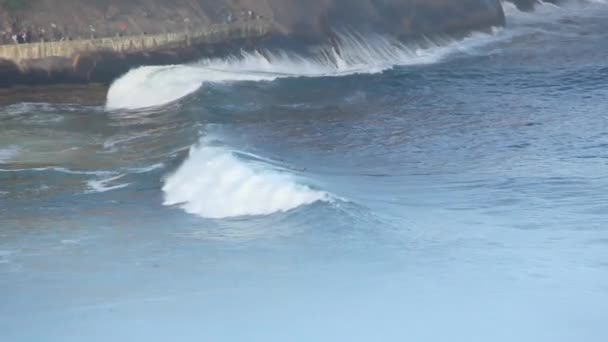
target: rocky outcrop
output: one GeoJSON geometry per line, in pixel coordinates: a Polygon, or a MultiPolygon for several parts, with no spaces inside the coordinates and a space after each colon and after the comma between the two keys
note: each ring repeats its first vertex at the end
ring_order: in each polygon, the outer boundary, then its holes
{"type": "Polygon", "coordinates": [[[499,0],[231,0],[175,0],[169,3],[165,0],[31,0],[25,8],[0,10],[0,17],[4,16],[6,22],[11,22],[11,30],[17,29],[30,31],[34,41],[44,39],[46,43],[26,44],[0,50],[0,74],[0,85],[66,83],[108,82],[137,65],[182,63],[206,56],[222,55],[243,48],[285,43],[314,44],[331,38],[332,34],[343,30],[387,34],[405,39],[412,39],[418,36],[457,34],[504,24],[504,14],[499,0]],[[219,25],[227,29],[220,39],[211,39],[192,34],[219,25]],[[168,32],[179,32],[180,39],[165,42],[162,38],[168,32]],[[247,32],[229,29],[242,26],[258,28],[247,32]],[[66,41],[68,37],[89,37],[88,41],[81,39],[66,41]],[[61,37],[63,42],[47,42],[61,37]],[[100,36],[114,37],[104,39],[94,38],[100,36]]]}
{"type": "Polygon", "coordinates": [[[529,11],[533,9],[534,9],[534,7],[538,2],[538,0],[508,0],[506,1],[511,2],[517,6],[517,8],[523,11],[529,11]]]}
{"type": "Polygon", "coordinates": [[[376,29],[411,33],[423,29],[432,31],[457,28],[482,27],[500,20],[500,0],[211,0],[0,0],[0,30],[30,30],[35,39],[44,38],[51,40],[61,37],[80,39],[95,37],[110,37],[118,35],[133,35],[178,32],[239,20],[263,19],[274,22],[277,30],[286,34],[310,35],[325,32],[329,27],[352,26],[358,28],[370,26],[376,29]],[[8,6],[7,3],[20,3],[21,6],[8,6]]]}
{"type": "MultiPolygon", "coordinates": [[[[532,11],[535,7],[537,5],[542,1],[540,0],[508,0],[506,1],[511,2],[515,4],[518,8],[519,9],[523,11],[532,11]]],[[[559,0],[543,0],[542,2],[557,4],[561,1],[559,0]]]]}
{"type": "Polygon", "coordinates": [[[300,38],[314,38],[325,37],[332,31],[344,29],[352,29],[358,31],[370,31],[398,36],[409,36],[454,33],[487,28],[493,25],[501,25],[505,20],[499,0],[311,0],[307,1],[293,0],[267,0],[268,8],[263,12],[271,17],[276,26],[278,32],[291,37],[296,36],[300,38]]]}

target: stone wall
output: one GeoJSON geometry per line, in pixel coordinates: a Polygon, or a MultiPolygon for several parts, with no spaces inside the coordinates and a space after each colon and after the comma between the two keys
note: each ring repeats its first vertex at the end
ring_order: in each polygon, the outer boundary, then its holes
{"type": "Polygon", "coordinates": [[[0,88],[16,85],[82,84],[91,83],[109,83],[132,68],[143,65],[160,65],[186,63],[202,57],[224,55],[242,48],[252,47],[268,37],[271,28],[264,20],[238,23],[211,25],[203,30],[178,33],[107,38],[84,40],[4,45],[0,45],[0,88]]]}
{"type": "Polygon", "coordinates": [[[142,51],[152,51],[162,49],[175,49],[196,44],[215,43],[223,40],[262,36],[270,31],[270,26],[266,22],[260,21],[231,24],[220,24],[212,25],[204,30],[188,32],[151,35],[104,38],[83,40],[21,44],[0,45],[0,59],[5,59],[19,64],[22,60],[56,57],[71,57],[79,53],[102,51],[109,51],[119,53],[128,53],[142,51]]]}

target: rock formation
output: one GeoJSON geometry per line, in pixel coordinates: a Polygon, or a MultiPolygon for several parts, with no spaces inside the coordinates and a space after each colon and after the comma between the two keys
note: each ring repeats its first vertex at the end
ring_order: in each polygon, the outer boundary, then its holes
{"type": "Polygon", "coordinates": [[[169,2],[164,0],[0,0],[0,27],[4,32],[4,42],[10,44],[10,35],[14,32],[27,32],[32,43],[4,49],[0,48],[0,74],[0,86],[22,83],[29,84],[109,82],[135,65],[181,63],[205,56],[228,53],[244,46],[252,47],[275,42],[319,43],[331,36],[332,32],[343,30],[386,34],[405,39],[412,39],[418,36],[458,34],[504,24],[504,14],[499,0],[173,0],[169,2]],[[182,41],[168,44],[151,43],[149,38],[132,38],[129,48],[122,48],[124,37],[160,37],[166,33],[181,34],[182,41]],[[193,33],[218,25],[227,28],[219,40],[203,39],[193,33]],[[228,28],[243,25],[263,28],[244,32],[228,28]],[[107,42],[99,37],[114,37],[115,42],[107,42]],[[84,50],[75,50],[74,46],[89,46],[84,50]],[[83,40],[89,40],[90,44],[83,44],[83,40]]]}
{"type": "MultiPolygon", "coordinates": [[[[523,11],[532,11],[535,7],[537,5],[542,1],[540,0],[505,0],[514,3],[518,8],[519,9],[523,11]]],[[[544,0],[541,2],[544,2],[556,4],[560,2],[560,0],[544,0]]]]}

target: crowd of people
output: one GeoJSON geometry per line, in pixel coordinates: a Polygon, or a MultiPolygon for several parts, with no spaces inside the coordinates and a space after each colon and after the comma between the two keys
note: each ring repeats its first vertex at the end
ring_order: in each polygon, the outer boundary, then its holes
{"type": "MultiPolygon", "coordinates": [[[[51,24],[47,31],[43,28],[33,29],[14,29],[6,28],[0,32],[0,44],[4,45],[11,44],[23,44],[37,42],[51,42],[56,41],[71,40],[69,36],[65,35],[58,25],[51,24]]],[[[233,15],[232,11],[225,12],[224,16],[223,23],[228,24],[240,21],[261,20],[262,16],[250,10],[244,10],[233,15]]],[[[123,36],[127,35],[129,25],[125,22],[118,24],[116,36],[123,36]]],[[[91,25],[89,26],[90,34],[90,39],[97,38],[97,30],[91,25]]],[[[5,27],[19,27],[17,22],[5,27]]],[[[189,28],[189,20],[187,17],[184,21],[189,28]]],[[[3,26],[0,23],[0,31],[3,26]]]]}
{"type": "Polygon", "coordinates": [[[31,29],[17,30],[10,30],[0,31],[0,44],[23,44],[35,42],[56,41],[60,41],[64,39],[64,37],[60,30],[56,27],[52,27],[51,33],[47,33],[45,29],[39,29],[33,33],[31,29]]]}
{"type": "Polygon", "coordinates": [[[10,37],[11,41],[16,44],[32,43],[32,36],[30,31],[28,30],[29,31],[24,31],[16,33],[13,33],[10,37]]]}
{"type": "Polygon", "coordinates": [[[254,11],[250,10],[242,10],[239,14],[235,15],[233,15],[232,11],[227,11],[223,22],[226,23],[232,23],[236,21],[240,21],[259,20],[264,18],[260,15],[256,14],[254,11]]]}

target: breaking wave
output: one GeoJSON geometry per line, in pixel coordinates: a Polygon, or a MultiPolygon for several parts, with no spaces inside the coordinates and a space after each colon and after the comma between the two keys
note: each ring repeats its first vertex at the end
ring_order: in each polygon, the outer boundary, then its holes
{"type": "Polygon", "coordinates": [[[330,201],[329,194],[299,183],[294,175],[286,170],[282,170],[260,159],[248,158],[244,160],[235,152],[223,147],[213,146],[204,140],[198,145],[192,147],[186,160],[177,171],[165,179],[163,189],[165,196],[164,204],[168,206],[177,205],[188,213],[207,218],[219,219],[233,217],[267,215],[279,212],[284,212],[320,201],[330,201]]]}
{"type": "MultiPolygon", "coordinates": [[[[398,65],[416,65],[434,63],[454,52],[467,51],[496,39],[496,32],[474,34],[462,40],[427,41],[414,46],[408,46],[394,40],[379,36],[364,38],[355,34],[343,35],[332,47],[322,47],[307,56],[285,51],[263,51],[245,52],[226,58],[205,59],[193,64],[166,66],[148,66],[133,70],[114,82],[109,91],[106,105],[107,109],[137,109],[162,105],[175,101],[192,93],[208,82],[271,81],[281,78],[296,77],[335,77],[357,74],[379,73],[398,65]]],[[[209,138],[190,148],[188,157],[175,172],[165,178],[163,188],[165,205],[179,207],[188,213],[207,218],[218,219],[234,217],[267,215],[280,212],[285,212],[320,201],[331,202],[333,197],[326,192],[314,189],[300,182],[293,173],[257,156],[252,157],[227,147],[211,144],[209,138]]],[[[95,183],[96,187],[109,185],[95,183]]]]}
{"type": "Polygon", "coordinates": [[[442,40],[427,41],[416,45],[406,45],[398,41],[381,36],[365,37],[354,34],[344,34],[331,46],[322,47],[309,56],[285,51],[263,51],[245,52],[225,58],[205,59],[193,64],[166,66],[147,66],[134,69],[115,81],[108,91],[106,109],[135,109],[158,106],[175,101],[196,91],[206,82],[267,81],[289,77],[334,77],[355,74],[379,73],[398,65],[413,65],[435,63],[451,53],[464,50],[493,41],[496,34],[476,33],[460,41],[442,40]]]}

